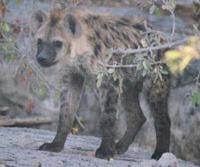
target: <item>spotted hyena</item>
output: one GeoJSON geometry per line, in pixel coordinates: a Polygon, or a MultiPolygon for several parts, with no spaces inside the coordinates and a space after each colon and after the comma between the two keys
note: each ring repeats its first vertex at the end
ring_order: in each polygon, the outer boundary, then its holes
{"type": "MultiPolygon", "coordinates": [[[[54,10],[47,14],[41,11],[34,13],[32,17],[32,28],[35,35],[37,51],[36,58],[39,64],[44,67],[48,67],[59,64],[62,70],[57,74],[62,76],[62,86],[59,122],[56,136],[52,142],[41,145],[39,149],[43,150],[59,152],[63,149],[66,138],[69,133],[73,123],[75,114],[78,108],[81,94],[85,81],[90,81],[94,84],[99,71],[107,69],[102,65],[105,61],[105,58],[110,48],[139,48],[143,47],[142,40],[144,35],[149,27],[142,18],[115,17],[106,14],[100,15],[96,15],[91,13],[73,9],[63,9],[61,10],[54,10]]],[[[153,81],[150,75],[144,76],[133,69],[128,69],[122,68],[117,71],[123,79],[119,81],[108,75],[104,75],[101,84],[98,88],[98,92],[100,92],[102,113],[100,120],[100,128],[102,132],[102,140],[100,146],[96,151],[96,157],[101,158],[108,158],[112,157],[116,154],[121,154],[127,151],[128,147],[133,141],[137,133],[145,121],[145,117],[139,105],[139,93],[143,90],[145,93],[154,117],[155,121],[156,136],[157,142],[156,148],[152,158],[157,159],[165,152],[169,152],[170,136],[170,121],[168,111],[169,75],[164,75],[162,80],[153,81]],[[127,113],[127,129],[123,137],[116,143],[114,126],[117,118],[117,105],[119,101],[127,113]],[[120,94],[117,88],[120,83],[122,90],[120,94]]],[[[156,59],[160,59],[159,54],[157,54],[156,59]]],[[[120,56],[118,53],[116,57],[120,56]]]]}

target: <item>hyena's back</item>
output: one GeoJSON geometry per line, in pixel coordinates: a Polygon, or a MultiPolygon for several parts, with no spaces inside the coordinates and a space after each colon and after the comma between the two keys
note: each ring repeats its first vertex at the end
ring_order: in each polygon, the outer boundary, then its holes
{"type": "Polygon", "coordinates": [[[83,19],[82,17],[82,21],[88,28],[87,38],[89,43],[94,47],[94,54],[97,55],[101,55],[105,50],[113,48],[113,49],[122,48],[137,48],[142,47],[141,43],[142,35],[146,31],[145,24],[144,20],[140,18],[135,19],[133,18],[118,17],[114,17],[107,15],[100,16],[96,15],[87,14],[83,19]]]}

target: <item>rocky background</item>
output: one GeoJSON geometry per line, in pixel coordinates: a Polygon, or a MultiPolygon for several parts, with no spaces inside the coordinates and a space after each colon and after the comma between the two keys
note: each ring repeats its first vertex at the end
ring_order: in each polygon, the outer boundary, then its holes
{"type": "MultiPolygon", "coordinates": [[[[40,128],[47,129],[55,131],[58,119],[59,93],[57,90],[59,83],[55,82],[57,79],[52,69],[46,70],[40,68],[34,60],[34,49],[31,44],[32,36],[30,33],[29,24],[30,17],[33,12],[39,9],[49,11],[51,4],[51,0],[5,0],[6,7],[3,11],[0,6],[0,10],[4,16],[2,19],[9,23],[10,30],[7,34],[14,43],[16,49],[10,48],[6,51],[0,48],[0,116],[0,126],[17,126],[40,128]],[[10,56],[8,61],[5,61],[5,55],[14,55],[15,59],[10,60],[10,56]]],[[[199,129],[200,125],[200,106],[193,104],[191,99],[193,91],[196,89],[196,85],[193,81],[200,71],[200,62],[196,60],[190,66],[182,75],[175,78],[171,92],[169,103],[170,115],[172,122],[171,152],[181,159],[188,160],[200,165],[200,133],[199,129]]],[[[116,15],[143,16],[154,25],[156,29],[167,33],[171,33],[172,20],[169,13],[161,9],[153,14],[149,14],[152,6],[152,1],[143,0],[139,1],[133,0],[82,0],[79,5],[85,10],[91,10],[98,13],[109,13],[116,15]]],[[[99,136],[98,120],[100,113],[100,107],[95,94],[92,88],[88,86],[85,91],[83,97],[78,114],[78,118],[71,132],[83,135],[90,135],[99,136]]],[[[189,0],[185,1],[179,0],[175,11],[176,17],[176,33],[174,38],[179,38],[194,34],[194,27],[200,26],[199,15],[193,11],[193,1],[189,0]]],[[[153,126],[153,121],[148,107],[142,93],[140,98],[142,109],[144,110],[147,121],[137,136],[134,143],[140,148],[144,148],[150,152],[152,152],[155,145],[155,134],[153,126]]],[[[125,129],[125,113],[121,111],[118,123],[118,137],[122,136],[125,129]]],[[[1,43],[6,40],[0,33],[0,39],[1,43]]],[[[159,1],[156,1],[157,8],[160,6],[159,1]]],[[[1,137],[7,131],[3,129],[1,137]]],[[[197,0],[195,4],[200,2],[197,0]]]]}

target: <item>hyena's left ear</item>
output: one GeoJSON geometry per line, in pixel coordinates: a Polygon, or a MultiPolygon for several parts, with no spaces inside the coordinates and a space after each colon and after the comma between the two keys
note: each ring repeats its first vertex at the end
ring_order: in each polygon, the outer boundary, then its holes
{"type": "Polygon", "coordinates": [[[67,14],[64,18],[64,25],[69,32],[71,35],[72,33],[72,36],[76,38],[80,37],[82,33],[82,29],[81,25],[79,21],[75,16],[71,14],[67,14]]]}
{"type": "Polygon", "coordinates": [[[36,32],[43,24],[47,18],[46,12],[45,14],[44,12],[40,10],[36,12],[32,15],[31,20],[31,30],[34,32],[36,32]]]}

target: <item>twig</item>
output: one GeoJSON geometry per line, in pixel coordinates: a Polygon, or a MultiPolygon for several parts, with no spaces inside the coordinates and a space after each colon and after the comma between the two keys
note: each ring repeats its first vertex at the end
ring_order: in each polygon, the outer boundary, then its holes
{"type": "Polygon", "coordinates": [[[73,4],[74,7],[79,6],[77,5],[81,4],[82,0],[78,0],[75,4],[73,4]]]}
{"type": "Polygon", "coordinates": [[[0,105],[0,115],[4,115],[5,114],[9,111],[9,107],[5,106],[1,107],[0,105]]]}
{"type": "Polygon", "coordinates": [[[79,0],[76,2],[75,3],[71,2],[72,4],[73,5],[69,5],[65,6],[67,5],[59,0],[53,0],[52,3],[53,9],[59,9],[72,8],[77,7],[82,1],[83,0],[79,0]]]}
{"type": "Polygon", "coordinates": [[[174,11],[170,10],[170,11],[172,18],[172,26],[171,39],[171,41],[174,37],[176,26],[175,15],[174,11]]]}
{"type": "Polygon", "coordinates": [[[198,89],[200,88],[200,70],[196,79],[197,90],[198,89]]]}
{"type": "Polygon", "coordinates": [[[186,38],[172,42],[168,42],[165,44],[152,47],[143,48],[133,49],[120,49],[122,48],[116,49],[111,49],[112,53],[116,53],[131,54],[135,54],[137,53],[148,52],[150,49],[151,51],[156,50],[164,49],[168,48],[182,44],[188,41],[188,38],[186,38]]]}
{"type": "Polygon", "coordinates": [[[136,160],[132,158],[128,158],[118,157],[114,159],[118,160],[123,161],[135,162],[139,162],[139,160],[136,160]]]}
{"type": "Polygon", "coordinates": [[[20,54],[20,52],[17,53],[21,55],[21,60],[20,58],[21,62],[21,63],[25,61],[27,64],[28,65],[29,65],[36,74],[36,76],[40,78],[40,79],[44,81],[49,89],[54,88],[55,90],[60,92],[61,90],[61,89],[50,83],[46,77],[44,75],[38,68],[38,67],[35,66],[34,63],[30,62],[30,60],[27,60],[27,56],[24,56],[20,54]]]}
{"type": "Polygon", "coordinates": [[[85,127],[82,123],[80,119],[77,114],[75,114],[75,118],[78,123],[82,129],[85,129],[85,127]]]}
{"type": "Polygon", "coordinates": [[[162,0],[163,3],[162,8],[165,10],[169,11],[172,17],[172,30],[170,38],[171,36],[171,41],[173,38],[175,33],[176,25],[176,21],[174,20],[176,20],[174,11],[176,6],[176,5],[175,1],[171,0],[162,0]]]}
{"type": "Polygon", "coordinates": [[[47,124],[52,123],[52,119],[48,118],[34,117],[36,118],[26,118],[22,119],[22,118],[11,119],[7,119],[1,120],[0,118],[0,127],[5,126],[3,127],[18,126],[31,126],[36,125],[47,124]]]}
{"type": "MultiPolygon", "coordinates": [[[[48,88],[48,89],[52,90],[50,89],[53,88],[57,91],[61,92],[61,89],[57,87],[53,84],[51,84],[41,71],[38,69],[39,68],[35,66],[34,63],[33,63],[28,60],[27,61],[27,56],[25,55],[21,55],[21,54],[17,49],[18,55],[19,53],[21,57],[20,60],[20,64],[24,62],[25,61],[32,69],[36,74],[37,77],[39,77],[39,79],[43,80],[48,88]]],[[[80,119],[77,114],[75,114],[75,118],[78,123],[82,129],[85,129],[85,126],[81,123],[80,119]]],[[[82,95],[84,93],[81,93],[81,97],[82,95]]]]}
{"type": "MultiPolygon", "coordinates": [[[[99,65],[109,68],[135,68],[139,65],[137,64],[130,64],[126,65],[120,64],[115,64],[111,65],[109,64],[105,64],[101,62],[98,62],[99,65]]],[[[150,65],[154,65],[165,64],[165,62],[163,61],[155,61],[157,62],[150,63],[150,65]]]]}

